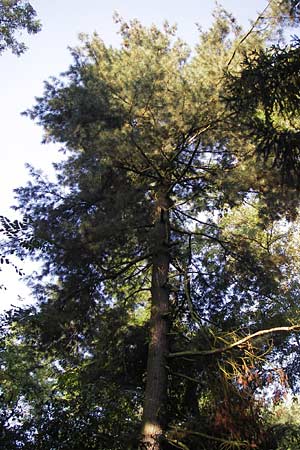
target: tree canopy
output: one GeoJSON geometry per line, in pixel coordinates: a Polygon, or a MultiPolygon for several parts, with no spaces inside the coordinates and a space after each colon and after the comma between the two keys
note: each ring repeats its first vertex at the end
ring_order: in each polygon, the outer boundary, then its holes
{"type": "Polygon", "coordinates": [[[21,0],[0,0],[0,54],[9,49],[15,54],[18,55],[22,54],[26,49],[26,45],[19,40],[18,34],[24,30],[30,34],[34,34],[41,30],[41,26],[40,21],[36,19],[36,12],[29,2],[21,0]]]}

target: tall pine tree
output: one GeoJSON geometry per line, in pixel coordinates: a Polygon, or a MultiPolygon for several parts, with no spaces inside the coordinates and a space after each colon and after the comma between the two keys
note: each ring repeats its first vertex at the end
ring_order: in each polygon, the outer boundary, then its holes
{"type": "MultiPolygon", "coordinates": [[[[234,298],[241,302],[241,292],[237,295],[233,288],[237,282],[226,274],[227,257],[244,264],[241,272],[253,271],[247,285],[262,290],[263,274],[242,245],[226,237],[216,218],[221,211],[237,206],[257,193],[265,181],[257,176],[263,169],[252,158],[253,145],[232,127],[231,112],[222,100],[224,93],[224,71],[234,52],[237,68],[243,51],[263,46],[259,36],[251,35],[241,46],[241,31],[231,16],[219,8],[210,31],[199,34],[199,43],[193,52],[176,37],[175,29],[166,24],[161,32],[157,27],[144,28],[137,20],[128,24],[119,19],[122,42],[120,49],[108,48],[96,34],[92,39],[84,37],[82,47],[73,50],[74,63],[62,77],[45,84],[45,93],[28,114],[45,128],[45,141],[61,142],[68,158],[56,165],[57,182],[50,182],[32,169],[33,181],[18,190],[19,208],[28,219],[33,233],[30,251],[43,262],[43,274],[33,283],[43,320],[41,327],[44,341],[55,340],[64,352],[63,343],[77,339],[78,354],[88,356],[85,339],[95,322],[98,312],[108,308],[115,312],[106,318],[115,317],[112,327],[123,322],[115,316],[123,312],[128,323],[140,309],[151,309],[149,321],[142,321],[144,330],[148,332],[148,350],[141,433],[139,449],[162,450],[171,409],[167,399],[175,385],[168,385],[170,363],[177,357],[186,357],[177,337],[179,331],[189,339],[193,331],[199,332],[200,348],[210,345],[209,335],[201,334],[203,322],[211,316],[214,300],[216,316],[234,298]],[[199,303],[198,312],[193,303],[193,290],[199,303]],[[201,288],[210,297],[207,301],[201,294],[201,288]]],[[[193,393],[191,410],[197,411],[196,389],[188,386],[185,394],[193,393]]],[[[102,349],[103,358],[113,359],[111,348],[102,349]]],[[[209,348],[203,354],[214,354],[223,351],[209,348]]],[[[19,254],[26,253],[26,248],[20,246],[19,254]]],[[[222,328],[221,322],[213,327],[222,328]]],[[[117,337],[120,330],[114,328],[117,337]]]]}

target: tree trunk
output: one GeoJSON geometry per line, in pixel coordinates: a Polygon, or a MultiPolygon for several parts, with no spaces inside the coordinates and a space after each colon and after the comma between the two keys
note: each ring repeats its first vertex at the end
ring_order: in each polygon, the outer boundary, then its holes
{"type": "Polygon", "coordinates": [[[139,448],[145,450],[161,450],[161,439],[164,427],[165,406],[167,397],[167,377],[166,360],[168,352],[168,332],[169,294],[168,279],[170,259],[169,244],[169,208],[171,203],[166,189],[158,193],[155,211],[155,225],[152,268],[151,294],[152,298],[150,326],[150,337],[148,353],[147,370],[147,375],[143,413],[142,436],[139,448]]]}

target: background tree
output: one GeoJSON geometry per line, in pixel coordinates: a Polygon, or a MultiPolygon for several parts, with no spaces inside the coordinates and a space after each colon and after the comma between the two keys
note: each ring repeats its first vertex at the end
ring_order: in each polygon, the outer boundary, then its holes
{"type": "MultiPolygon", "coordinates": [[[[299,68],[299,37],[294,34],[288,44],[274,44],[264,49],[256,50],[245,57],[241,69],[236,73],[229,68],[228,100],[235,113],[234,117],[239,117],[239,125],[243,127],[243,132],[255,143],[257,155],[263,157],[268,166],[280,169],[283,183],[291,187],[299,188],[299,89],[300,85],[299,68]]],[[[292,31],[296,33],[299,25],[299,1],[283,0],[279,2],[270,2],[270,19],[266,13],[267,21],[276,21],[292,27],[292,31]]]]}
{"type": "Polygon", "coordinates": [[[40,21],[36,19],[36,12],[29,2],[21,0],[0,0],[0,54],[9,48],[14,54],[19,55],[23,53],[26,49],[25,43],[19,41],[17,36],[20,31],[26,30],[30,34],[34,34],[41,30],[41,26],[40,21]]]}
{"type": "MultiPolygon", "coordinates": [[[[9,49],[15,54],[20,55],[27,49],[24,43],[19,41],[16,34],[25,29],[29,34],[35,34],[41,30],[41,25],[39,20],[35,19],[36,13],[30,3],[22,0],[0,0],[0,54],[9,49]]],[[[1,215],[0,220],[1,227],[0,230],[0,236],[2,236],[0,243],[0,248],[4,246],[2,240],[12,239],[15,240],[17,233],[18,235],[23,228],[26,228],[26,225],[17,220],[13,221],[8,218],[1,215]]],[[[0,272],[2,264],[10,264],[21,276],[23,272],[19,267],[10,261],[9,257],[1,252],[0,255],[0,272]]],[[[0,284],[0,290],[5,288],[5,284],[0,284]]],[[[21,236],[18,237],[23,240],[21,236]]]]}

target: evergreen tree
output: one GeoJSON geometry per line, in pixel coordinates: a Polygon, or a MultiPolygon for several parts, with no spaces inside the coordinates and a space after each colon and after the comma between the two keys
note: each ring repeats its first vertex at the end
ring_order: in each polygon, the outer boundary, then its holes
{"type": "MultiPolygon", "coordinates": [[[[245,57],[241,69],[228,75],[228,101],[234,112],[234,118],[238,118],[239,126],[243,128],[243,133],[253,141],[258,156],[263,158],[266,163],[266,167],[270,167],[281,170],[282,183],[290,187],[299,188],[299,150],[300,146],[299,123],[299,105],[300,71],[299,61],[300,43],[299,36],[294,34],[290,42],[284,45],[276,43],[269,47],[254,51],[245,57]]],[[[296,34],[299,23],[299,1],[282,0],[278,2],[270,2],[270,19],[267,14],[267,20],[290,26],[296,34]]]]}
{"type": "Polygon", "coordinates": [[[120,286],[129,282],[137,297],[141,277],[145,278],[146,287],[150,289],[152,301],[146,387],[143,417],[142,442],[150,448],[160,448],[160,438],[163,433],[164,407],[167,390],[167,364],[169,323],[171,314],[169,299],[172,287],[171,280],[178,277],[178,269],[170,267],[186,240],[172,229],[177,220],[170,216],[176,202],[176,214],[180,214],[180,203],[186,203],[185,210],[194,208],[196,214],[207,207],[208,198],[204,197],[204,205],[199,207],[192,201],[200,191],[213,191],[217,172],[230,168],[231,162],[222,157],[224,152],[222,148],[226,112],[219,101],[219,89],[215,86],[221,75],[222,64],[229,52],[230,20],[220,14],[213,29],[201,38],[202,42],[192,59],[185,44],[178,40],[173,43],[174,30],[166,25],[163,33],[155,27],[147,30],[137,22],[120,24],[124,43],[120,51],[108,48],[96,36],[81,49],[74,52],[75,62],[68,72],[68,82],[58,81],[46,85],[46,92],[30,115],[44,125],[48,139],[63,142],[71,153],[69,159],[57,168],[60,185],[66,186],[66,192],[58,192],[57,187],[39,183],[19,191],[19,197],[25,213],[37,218],[35,234],[45,241],[44,253],[49,274],[55,274],[57,295],[71,297],[81,303],[86,289],[90,298],[100,294],[105,296],[109,285],[113,296],[118,298],[120,286]],[[213,67],[211,61],[215,54],[220,58],[219,67],[213,67]],[[49,202],[45,202],[46,190],[50,193],[49,202]],[[218,148],[214,150],[216,143],[215,132],[218,137],[218,148]]]}

